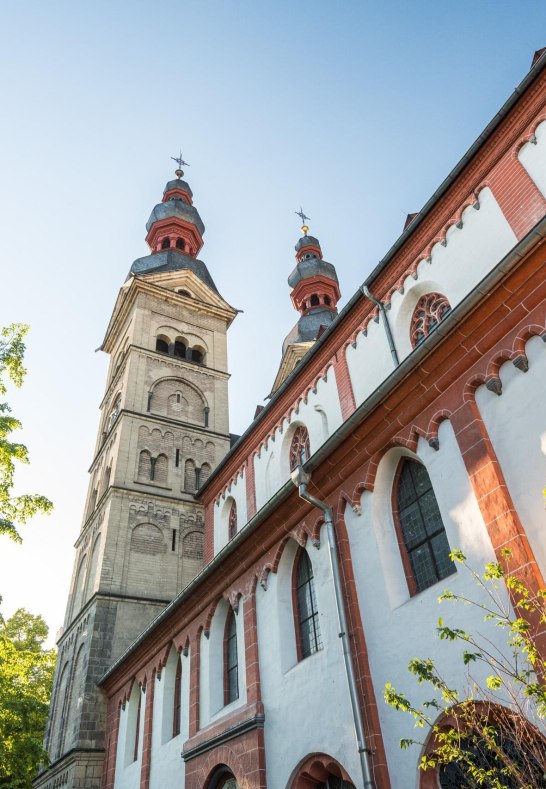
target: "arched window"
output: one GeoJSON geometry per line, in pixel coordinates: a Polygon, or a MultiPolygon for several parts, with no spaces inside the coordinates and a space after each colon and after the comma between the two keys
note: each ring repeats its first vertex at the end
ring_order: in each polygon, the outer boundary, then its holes
{"type": "Polygon", "coordinates": [[[185,248],[185,243],[183,239],[179,238],[177,238],[176,243],[176,245],[175,245],[177,249],[184,250],[185,248]]]}
{"type": "Polygon", "coordinates": [[[112,407],[109,418],[108,426],[108,430],[110,430],[117,418],[120,412],[121,408],[121,395],[118,395],[112,407]]]}
{"type": "Polygon", "coordinates": [[[186,353],[187,349],[185,344],[181,340],[176,340],[174,346],[174,356],[180,358],[186,358],[186,353]]]}
{"type": "Polygon", "coordinates": [[[191,298],[191,294],[188,291],[184,289],[178,289],[177,292],[178,293],[183,296],[189,298],[191,298]]]}
{"type": "Polygon", "coordinates": [[[319,306],[320,302],[318,295],[314,294],[310,296],[310,303],[311,307],[315,306],[319,306]]]}
{"type": "Polygon", "coordinates": [[[204,356],[203,352],[195,348],[191,350],[191,360],[194,362],[199,363],[203,363],[204,356]]]}
{"type": "Polygon", "coordinates": [[[184,488],[184,490],[188,492],[194,492],[196,479],[195,474],[195,462],[191,459],[185,461],[184,488]]]}
{"type": "Polygon", "coordinates": [[[182,669],[180,657],[178,657],[174,688],[173,726],[173,737],[180,735],[181,725],[181,685],[182,669]]]}
{"type": "Polygon", "coordinates": [[[150,452],[146,450],[142,450],[139,455],[138,474],[138,478],[141,480],[148,480],[152,479],[152,461],[150,452]]]}
{"type": "Polygon", "coordinates": [[[222,766],[217,771],[208,785],[208,789],[239,789],[239,786],[232,772],[226,766],[222,766]]]}
{"type": "Polygon", "coordinates": [[[204,463],[201,467],[200,480],[200,485],[202,486],[208,479],[210,475],[211,471],[211,467],[208,463],[204,463]]]}
{"type": "Polygon", "coordinates": [[[133,761],[136,761],[138,758],[139,745],[140,729],[141,705],[142,699],[142,693],[143,692],[139,691],[138,699],[138,703],[136,715],[136,723],[134,743],[133,757],[133,761]]]}
{"type": "Polygon", "coordinates": [[[324,303],[326,306],[330,306],[331,304],[331,298],[327,295],[325,296],[324,297],[324,303]]]}
{"type": "Polygon", "coordinates": [[[161,454],[155,459],[154,468],[154,480],[157,484],[166,486],[168,483],[168,460],[165,454],[161,454]]]}
{"type": "Polygon", "coordinates": [[[306,428],[300,425],[295,431],[291,441],[289,458],[290,466],[290,470],[292,471],[299,465],[304,465],[310,456],[310,444],[308,432],[306,428]]]}
{"type": "Polygon", "coordinates": [[[156,340],[156,351],[167,354],[169,351],[169,346],[168,342],[164,339],[160,337],[159,336],[156,340]]]}
{"type": "Polygon", "coordinates": [[[312,565],[306,550],[302,548],[295,562],[294,589],[296,608],[296,627],[298,654],[300,660],[309,656],[322,648],[322,643],[318,618],[318,611],[315,592],[312,565]]]}
{"type": "Polygon", "coordinates": [[[434,329],[450,311],[450,305],[446,297],[441,294],[433,292],[423,295],[418,301],[412,316],[410,328],[410,335],[411,343],[413,348],[417,347],[434,329]]]}
{"type": "Polygon", "coordinates": [[[224,686],[225,690],[225,705],[229,704],[239,698],[238,673],[237,636],[236,620],[234,612],[232,608],[230,608],[227,616],[225,634],[225,674],[224,672],[225,680],[224,686]]]}
{"type": "Polygon", "coordinates": [[[449,556],[450,547],[430,479],[425,467],[421,463],[405,458],[401,463],[395,488],[395,518],[403,547],[403,558],[406,557],[405,566],[411,593],[415,593],[423,590],[455,572],[457,568],[449,556]]]}
{"type": "Polygon", "coordinates": [[[170,239],[169,237],[165,237],[162,242],[161,247],[163,249],[168,249],[170,246],[170,239]]]}
{"type": "Polygon", "coordinates": [[[233,501],[229,512],[228,531],[230,541],[237,533],[237,506],[235,501],[233,501]]]}

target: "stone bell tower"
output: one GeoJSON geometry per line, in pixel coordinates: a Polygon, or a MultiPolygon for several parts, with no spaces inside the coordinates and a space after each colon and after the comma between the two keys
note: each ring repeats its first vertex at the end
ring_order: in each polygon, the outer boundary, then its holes
{"type": "Polygon", "coordinates": [[[104,748],[104,707],[95,682],[167,604],[201,570],[203,559],[203,512],[193,495],[229,449],[226,331],[237,313],[220,295],[204,263],[197,258],[203,243],[204,224],[193,204],[192,192],[180,169],[165,188],[162,200],[153,210],[146,226],[150,254],[133,262],[126,283],[121,287],[101,349],[111,355],[82,527],[76,543],[76,555],[63,632],[58,642],[59,652],[45,743],[52,765],[35,780],[35,786],[46,789],[59,786],[100,789],[104,748]]]}

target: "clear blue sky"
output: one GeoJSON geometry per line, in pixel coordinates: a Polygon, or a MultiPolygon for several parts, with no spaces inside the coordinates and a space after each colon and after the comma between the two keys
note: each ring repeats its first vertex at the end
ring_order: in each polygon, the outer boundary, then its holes
{"type": "Polygon", "coordinates": [[[302,204],[327,259],[335,264],[346,301],[401,232],[406,214],[420,208],[525,75],[535,50],[546,44],[546,3],[535,1],[392,2],[299,0],[214,0],[5,3],[2,9],[2,120],[0,127],[1,324],[20,320],[31,324],[27,357],[29,372],[23,391],[9,394],[31,453],[31,466],[18,475],[21,490],[45,492],[55,502],[55,513],[25,528],[22,548],[0,538],[0,590],[7,614],[20,604],[43,614],[54,631],[62,622],[73,557],[72,545],[79,530],[107,365],[104,355],[97,353],[117,292],[134,258],[146,253],[144,225],[174,167],[169,157],[181,150],[191,165],[186,172],[207,231],[202,256],[225,299],[243,311],[229,331],[231,431],[242,433],[270,388],[280,359],[281,341],[295,321],[286,283],[300,226],[294,211],[302,204]]]}

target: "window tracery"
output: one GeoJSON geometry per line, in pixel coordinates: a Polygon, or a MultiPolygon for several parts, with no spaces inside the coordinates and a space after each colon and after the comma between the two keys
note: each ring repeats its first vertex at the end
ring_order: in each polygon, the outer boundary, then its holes
{"type": "Polygon", "coordinates": [[[418,301],[412,316],[410,328],[410,335],[411,343],[413,348],[417,347],[429,335],[451,310],[450,304],[445,296],[435,292],[424,294],[418,301]]]}
{"type": "Polygon", "coordinates": [[[310,457],[310,444],[308,431],[305,427],[299,426],[294,433],[291,443],[290,448],[289,463],[290,461],[290,471],[292,471],[299,465],[304,465],[310,457]]]}
{"type": "Polygon", "coordinates": [[[229,537],[230,541],[237,533],[237,506],[235,501],[233,501],[230,508],[228,525],[229,537]]]}

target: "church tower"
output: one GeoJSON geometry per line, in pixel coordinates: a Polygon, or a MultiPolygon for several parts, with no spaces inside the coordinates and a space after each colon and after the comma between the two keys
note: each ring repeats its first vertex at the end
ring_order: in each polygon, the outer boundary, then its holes
{"type": "Polygon", "coordinates": [[[45,743],[52,765],[34,781],[42,789],[57,787],[100,789],[104,746],[104,707],[95,682],[182,588],[201,570],[203,559],[203,511],[193,495],[230,448],[226,333],[237,312],[220,295],[204,263],[196,257],[203,246],[204,225],[193,203],[192,191],[178,168],[175,179],[167,183],[161,202],[154,208],[146,226],[150,254],[135,261],[119,293],[101,348],[110,358],[84,517],[76,548],[74,569],[63,631],[58,642],[58,658],[45,743]]]}
{"type": "Polygon", "coordinates": [[[309,219],[301,210],[297,213],[304,223],[301,228],[303,235],[295,245],[296,257],[296,265],[287,280],[291,290],[291,300],[300,317],[283,342],[281,363],[272,390],[272,394],[277,390],[322,333],[338,315],[337,304],[341,296],[335,267],[324,259],[318,238],[308,235],[309,227],[304,222],[309,219]]]}

